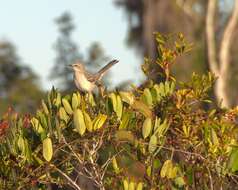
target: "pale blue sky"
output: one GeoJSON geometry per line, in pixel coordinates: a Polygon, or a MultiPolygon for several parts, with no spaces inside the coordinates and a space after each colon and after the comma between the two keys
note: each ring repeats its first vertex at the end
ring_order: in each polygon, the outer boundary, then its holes
{"type": "Polygon", "coordinates": [[[120,64],[114,66],[112,73],[112,80],[115,85],[124,80],[131,79],[138,81],[142,75],[140,68],[140,58],[135,51],[126,47],[125,43],[127,31],[127,26],[126,17],[122,10],[117,8],[113,3],[113,0],[37,0],[10,0],[4,1],[2,0],[0,8],[0,22],[1,26],[0,33],[0,39],[7,39],[14,43],[23,62],[30,65],[37,74],[42,77],[42,85],[45,89],[49,89],[52,85],[56,85],[56,83],[48,79],[49,72],[54,62],[55,53],[53,49],[53,45],[58,35],[57,28],[53,20],[65,11],[70,11],[74,18],[74,22],[77,27],[73,37],[80,47],[80,51],[84,53],[88,50],[89,46],[92,42],[97,41],[101,43],[107,55],[120,60],[120,64]]]}

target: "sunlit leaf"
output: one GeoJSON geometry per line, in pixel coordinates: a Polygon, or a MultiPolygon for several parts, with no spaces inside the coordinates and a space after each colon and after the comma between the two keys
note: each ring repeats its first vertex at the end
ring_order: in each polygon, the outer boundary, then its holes
{"type": "Polygon", "coordinates": [[[43,156],[45,159],[45,160],[49,162],[52,158],[53,154],[53,150],[51,138],[48,137],[44,139],[43,142],[43,156]]]}
{"type": "Polygon", "coordinates": [[[73,114],[73,111],[67,99],[65,98],[63,98],[62,101],[64,108],[67,113],[71,115],[73,114]]]}
{"type": "Polygon", "coordinates": [[[143,190],[143,183],[141,182],[140,181],[137,185],[137,186],[136,190],[143,190]]]}
{"type": "Polygon", "coordinates": [[[135,182],[131,181],[130,181],[128,190],[135,190],[135,182]]]}
{"type": "Polygon", "coordinates": [[[123,184],[124,190],[129,190],[129,184],[128,180],[124,179],[123,182],[123,184]]]}
{"type": "Polygon", "coordinates": [[[150,138],[149,144],[149,148],[148,148],[150,153],[152,154],[156,149],[157,147],[157,136],[156,135],[152,135],[150,138]]]}
{"type": "Polygon", "coordinates": [[[142,134],[144,139],[148,137],[150,134],[152,130],[152,122],[151,118],[146,118],[143,124],[142,129],[142,134]]]}
{"type": "Polygon", "coordinates": [[[80,109],[76,109],[74,112],[74,119],[73,117],[75,127],[77,131],[80,135],[83,135],[85,133],[86,129],[86,127],[83,114],[81,110],[80,109]]]}
{"type": "Polygon", "coordinates": [[[169,173],[170,172],[171,172],[173,165],[171,160],[166,160],[163,165],[160,172],[160,176],[163,178],[167,176],[169,173]]]}
{"type": "Polygon", "coordinates": [[[78,97],[79,96],[75,93],[73,93],[72,98],[72,106],[73,110],[77,109],[80,103],[78,97]]]}

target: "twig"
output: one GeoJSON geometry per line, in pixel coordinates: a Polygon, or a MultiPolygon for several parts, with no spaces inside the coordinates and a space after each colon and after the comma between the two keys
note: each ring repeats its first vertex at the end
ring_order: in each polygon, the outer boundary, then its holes
{"type": "Polygon", "coordinates": [[[78,190],[82,190],[70,177],[58,168],[54,165],[52,163],[51,166],[63,176],[78,190]]]}

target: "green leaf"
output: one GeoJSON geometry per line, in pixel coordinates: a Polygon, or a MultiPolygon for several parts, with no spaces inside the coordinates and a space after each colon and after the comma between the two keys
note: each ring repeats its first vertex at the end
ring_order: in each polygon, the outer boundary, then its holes
{"type": "Polygon", "coordinates": [[[43,110],[46,115],[49,115],[49,111],[46,104],[45,103],[43,99],[41,103],[42,103],[43,110]]]}
{"type": "Polygon", "coordinates": [[[72,98],[72,106],[73,110],[77,109],[80,103],[78,97],[76,93],[73,93],[72,98]]]}
{"type": "Polygon", "coordinates": [[[112,165],[115,172],[117,175],[120,171],[120,170],[117,163],[115,156],[112,158],[112,165]]]}
{"type": "Polygon", "coordinates": [[[116,113],[119,119],[121,119],[122,115],[123,106],[121,98],[118,94],[116,97],[117,98],[116,113]]]}
{"type": "Polygon", "coordinates": [[[53,150],[52,143],[51,139],[48,137],[44,139],[43,142],[43,156],[45,159],[45,160],[49,162],[52,158],[53,154],[53,150]]]}
{"type": "Polygon", "coordinates": [[[151,118],[146,118],[143,124],[142,129],[142,134],[144,139],[148,137],[150,134],[152,130],[152,122],[151,118]]]}
{"type": "Polygon", "coordinates": [[[167,130],[169,126],[166,119],[165,119],[163,123],[157,127],[156,132],[155,130],[155,134],[159,137],[162,137],[165,133],[167,130]]]}
{"type": "Polygon", "coordinates": [[[133,104],[135,99],[134,95],[130,92],[119,92],[120,96],[121,96],[122,100],[123,101],[129,104],[130,105],[132,105],[133,104]]]}
{"type": "Polygon", "coordinates": [[[19,150],[24,153],[25,151],[25,147],[24,138],[21,136],[19,136],[17,143],[19,150]]]}
{"type": "Polygon", "coordinates": [[[124,190],[129,190],[129,184],[127,180],[125,179],[124,178],[123,183],[124,190]]]}
{"type": "Polygon", "coordinates": [[[173,166],[172,163],[172,161],[170,160],[166,160],[163,165],[160,172],[160,176],[163,178],[167,176],[168,176],[168,175],[171,171],[173,166]]]}
{"type": "Polygon", "coordinates": [[[141,182],[140,181],[137,185],[137,186],[136,190],[143,190],[143,183],[141,182]]]}
{"type": "Polygon", "coordinates": [[[131,181],[129,184],[129,186],[128,190],[135,190],[135,182],[131,181]]]}
{"type": "Polygon", "coordinates": [[[119,131],[116,131],[115,137],[117,141],[125,141],[133,143],[135,142],[135,137],[132,133],[131,131],[121,130],[117,130],[119,131]]]}
{"type": "Polygon", "coordinates": [[[183,186],[186,184],[184,178],[182,177],[176,177],[178,178],[174,178],[176,179],[174,180],[176,185],[181,188],[183,186]]]}
{"type": "Polygon", "coordinates": [[[67,99],[65,98],[63,98],[62,101],[65,111],[70,115],[74,114],[73,113],[73,111],[67,99]]]}
{"type": "Polygon", "coordinates": [[[234,172],[238,171],[238,148],[233,148],[233,149],[230,155],[228,163],[228,169],[231,169],[232,172],[234,172]]]}
{"type": "Polygon", "coordinates": [[[39,122],[38,119],[37,120],[34,116],[31,120],[31,125],[32,123],[33,128],[39,135],[45,132],[45,131],[39,122]]]}
{"type": "Polygon", "coordinates": [[[133,101],[135,102],[131,105],[133,109],[135,109],[142,113],[145,117],[150,117],[151,119],[153,114],[152,112],[148,106],[144,103],[142,102],[144,101],[133,101]]]}
{"type": "Polygon", "coordinates": [[[67,124],[69,120],[69,117],[66,112],[64,108],[62,107],[60,107],[59,110],[59,116],[61,120],[62,120],[67,124]]]}
{"type": "Polygon", "coordinates": [[[93,129],[96,130],[101,128],[105,122],[107,118],[107,116],[108,115],[100,114],[94,119],[93,124],[93,129]]]}
{"type": "Polygon", "coordinates": [[[132,113],[130,112],[125,111],[122,116],[122,120],[119,126],[119,129],[127,129],[127,127],[132,117],[132,113]]]}
{"type": "Polygon", "coordinates": [[[85,124],[88,131],[91,132],[92,132],[93,128],[93,124],[91,119],[89,115],[89,114],[84,111],[83,113],[84,117],[85,124]]]}
{"type": "Polygon", "coordinates": [[[56,107],[59,107],[61,104],[61,94],[59,93],[57,93],[57,95],[53,102],[56,107]]]}
{"type": "Polygon", "coordinates": [[[88,96],[89,103],[92,107],[96,106],[96,104],[93,96],[92,93],[89,93],[88,96]]]}
{"type": "Polygon", "coordinates": [[[211,140],[214,145],[219,145],[219,141],[215,131],[212,127],[211,130],[211,140]]]}
{"type": "Polygon", "coordinates": [[[114,112],[115,111],[116,113],[117,105],[117,98],[115,94],[116,93],[111,93],[109,96],[112,102],[114,112]]]}
{"type": "Polygon", "coordinates": [[[85,133],[86,129],[86,127],[83,114],[81,110],[80,109],[76,109],[74,112],[74,119],[73,117],[75,127],[77,131],[80,135],[83,135],[85,133]]]}
{"type": "Polygon", "coordinates": [[[152,135],[149,142],[149,148],[148,148],[150,153],[152,154],[156,149],[157,147],[157,136],[156,135],[152,135]]]}
{"type": "Polygon", "coordinates": [[[149,89],[147,88],[145,88],[143,93],[142,98],[145,104],[149,106],[150,107],[152,107],[153,101],[151,93],[149,89]]]}

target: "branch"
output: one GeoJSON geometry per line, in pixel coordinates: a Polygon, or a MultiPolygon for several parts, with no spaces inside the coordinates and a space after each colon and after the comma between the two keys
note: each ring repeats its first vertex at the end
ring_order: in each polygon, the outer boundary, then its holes
{"type": "Polygon", "coordinates": [[[223,77],[227,77],[228,67],[230,63],[230,51],[231,43],[234,32],[238,19],[238,0],[235,0],[234,5],[233,11],[231,16],[228,21],[228,23],[224,31],[224,32],[221,43],[220,52],[219,59],[220,57],[221,74],[223,77]]]}
{"type": "Polygon", "coordinates": [[[72,183],[72,187],[73,185],[77,190],[81,190],[81,189],[70,177],[58,168],[52,164],[51,165],[53,168],[54,169],[57,171],[68,180],[71,185],[72,183]]]}
{"type": "Polygon", "coordinates": [[[215,75],[215,76],[219,76],[218,61],[217,63],[216,56],[216,50],[215,35],[214,24],[215,12],[216,8],[217,0],[209,0],[208,3],[206,19],[206,31],[207,45],[208,57],[208,61],[210,69],[215,75]]]}

